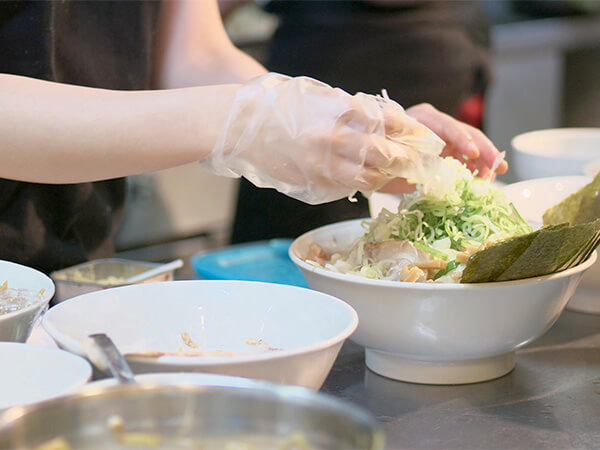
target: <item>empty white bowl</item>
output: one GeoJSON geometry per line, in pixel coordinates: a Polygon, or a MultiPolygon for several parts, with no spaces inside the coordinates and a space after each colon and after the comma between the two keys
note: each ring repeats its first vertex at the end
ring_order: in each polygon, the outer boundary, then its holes
{"type": "Polygon", "coordinates": [[[592,161],[600,159],[600,128],[561,128],[528,132],[517,136],[512,139],[512,159],[511,170],[515,172],[518,179],[523,180],[535,178],[550,177],[582,174],[585,166],[592,161]]]}
{"type": "Polygon", "coordinates": [[[196,372],[215,373],[256,378],[317,389],[321,387],[345,339],[356,329],[358,321],[356,312],[344,302],[328,295],[302,288],[275,284],[239,281],[213,281],[198,280],[153,283],[114,288],[74,297],[51,308],[44,316],[42,324],[60,347],[81,355],[86,354],[82,342],[89,334],[102,332],[109,335],[122,353],[165,352],[209,352],[208,356],[178,356],[142,357],[126,356],[134,372],[196,372]],[[189,343],[196,347],[185,344],[182,333],[189,333],[189,343]]]}
{"type": "MultiPolygon", "coordinates": [[[[581,176],[554,177],[535,179],[507,185],[504,189],[507,197],[515,206],[521,215],[535,228],[539,228],[542,224],[542,216],[545,210],[554,205],[587,184],[593,179],[589,176],[581,176]]],[[[600,314],[600,263],[596,263],[585,274],[579,287],[567,305],[568,309],[581,312],[600,314]]]]}
{"type": "Polygon", "coordinates": [[[91,367],[86,360],[70,353],[57,349],[47,348],[20,343],[0,342],[0,360],[2,369],[0,371],[0,410],[6,408],[28,404],[48,399],[73,392],[89,381],[92,373],[91,367]]]}
{"type": "Polygon", "coordinates": [[[31,299],[25,306],[15,311],[0,315],[0,341],[25,342],[29,336],[38,317],[47,306],[54,294],[54,285],[51,279],[42,273],[29,267],[6,261],[0,261],[0,285],[6,281],[11,292],[15,290],[31,299]],[[43,288],[43,293],[39,293],[43,288]]]}
{"type": "Polygon", "coordinates": [[[545,333],[557,319],[577,286],[583,274],[596,260],[595,254],[586,262],[570,270],[547,276],[515,281],[473,284],[410,283],[369,279],[351,275],[347,275],[316,267],[303,261],[311,243],[315,242],[327,250],[342,249],[364,233],[359,219],[318,228],[299,237],[290,247],[290,257],[300,268],[313,289],[331,294],[347,302],[358,312],[360,323],[352,339],[366,348],[366,364],[372,371],[397,380],[433,384],[462,384],[493,379],[511,371],[515,362],[515,350],[545,333]]]}

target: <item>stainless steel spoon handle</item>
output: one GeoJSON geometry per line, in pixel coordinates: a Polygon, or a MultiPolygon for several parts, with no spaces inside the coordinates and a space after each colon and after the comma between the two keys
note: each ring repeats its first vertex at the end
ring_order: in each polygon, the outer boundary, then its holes
{"type": "MultiPolygon", "coordinates": [[[[133,373],[126,360],[109,337],[103,333],[89,335],[89,338],[93,340],[93,341],[101,352],[104,358],[110,372],[119,382],[121,384],[134,383],[135,381],[133,373]]],[[[93,360],[92,363],[96,364],[93,360]]]]}

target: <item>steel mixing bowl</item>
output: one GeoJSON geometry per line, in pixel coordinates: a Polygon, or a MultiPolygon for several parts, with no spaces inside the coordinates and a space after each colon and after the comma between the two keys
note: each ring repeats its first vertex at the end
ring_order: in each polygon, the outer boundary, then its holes
{"type": "Polygon", "coordinates": [[[273,439],[283,442],[291,438],[305,440],[311,448],[326,449],[382,449],[384,444],[383,435],[377,422],[370,414],[355,406],[329,396],[298,387],[282,386],[240,378],[200,374],[163,374],[161,378],[153,375],[139,377],[139,383],[112,386],[105,382],[94,383],[78,393],[30,406],[12,408],[0,416],[0,448],[34,448],[58,438],[71,447],[79,449],[102,448],[120,448],[126,436],[145,437],[165,448],[195,448],[207,440],[220,443],[217,447],[229,440],[254,442],[265,437],[266,443],[255,448],[272,448],[273,439]],[[116,432],[114,428],[115,421],[122,423],[122,431],[116,432]]]}

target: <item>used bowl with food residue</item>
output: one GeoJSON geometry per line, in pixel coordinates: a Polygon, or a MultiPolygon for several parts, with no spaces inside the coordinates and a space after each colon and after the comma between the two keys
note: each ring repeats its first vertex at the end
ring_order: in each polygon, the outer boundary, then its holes
{"type": "MultiPolygon", "coordinates": [[[[523,217],[536,229],[542,225],[542,217],[545,210],[553,206],[592,181],[591,176],[578,176],[552,177],[523,181],[505,186],[504,190],[508,200],[512,202],[523,217]]],[[[600,314],[600,263],[596,262],[584,275],[580,285],[567,305],[567,309],[582,312],[600,314]]]]}
{"type": "Polygon", "coordinates": [[[200,374],[172,374],[168,378],[139,377],[137,383],[117,386],[91,385],[79,393],[28,407],[8,410],[0,418],[0,448],[68,449],[115,448],[198,448],[214,450],[232,448],[243,450],[256,449],[383,449],[384,438],[380,427],[371,414],[349,403],[299,387],[282,386],[239,378],[200,374]]]}
{"type": "Polygon", "coordinates": [[[600,159],[600,128],[558,128],[533,131],[521,134],[513,138],[511,143],[512,149],[512,159],[511,170],[515,172],[518,180],[528,180],[528,179],[582,174],[585,166],[592,161],[600,159]]]}
{"type": "Polygon", "coordinates": [[[51,279],[42,273],[30,267],[6,261],[0,261],[0,341],[25,342],[29,336],[37,319],[46,307],[54,294],[54,285],[51,279]]]}
{"type": "Polygon", "coordinates": [[[250,377],[317,389],[321,387],[345,339],[353,333],[358,323],[356,312],[345,303],[331,296],[303,288],[267,283],[235,281],[190,280],[133,285],[85,294],[65,301],[51,308],[43,317],[42,325],[60,347],[85,356],[85,339],[92,333],[107,333],[125,356],[135,373],[154,372],[205,372],[250,377]]]}
{"type": "Polygon", "coordinates": [[[472,284],[430,283],[411,283],[396,281],[376,280],[335,272],[306,262],[311,244],[315,243],[331,253],[347,247],[365,233],[360,220],[353,220],[318,228],[299,237],[290,248],[290,256],[302,271],[313,289],[333,295],[347,302],[357,311],[360,320],[358,328],[351,339],[366,347],[366,365],[378,374],[402,381],[432,384],[459,384],[483,381],[499,377],[511,371],[514,367],[516,350],[545,333],[558,318],[577,286],[583,274],[596,260],[595,252],[588,260],[572,269],[551,275],[514,281],[472,284]]]}

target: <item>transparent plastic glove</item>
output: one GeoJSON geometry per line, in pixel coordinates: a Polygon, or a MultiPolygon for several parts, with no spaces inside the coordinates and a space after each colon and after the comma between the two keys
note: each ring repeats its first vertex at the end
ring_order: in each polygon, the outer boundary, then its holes
{"type": "Polygon", "coordinates": [[[444,142],[426,127],[407,115],[402,107],[391,100],[361,93],[353,96],[341,90],[307,77],[292,78],[271,72],[251,81],[238,90],[226,123],[211,154],[203,162],[209,169],[220,175],[235,177],[243,176],[259,187],[271,187],[287,195],[311,204],[323,203],[354,195],[358,191],[369,194],[395,177],[404,177],[421,183],[438,163],[444,142]]]}

